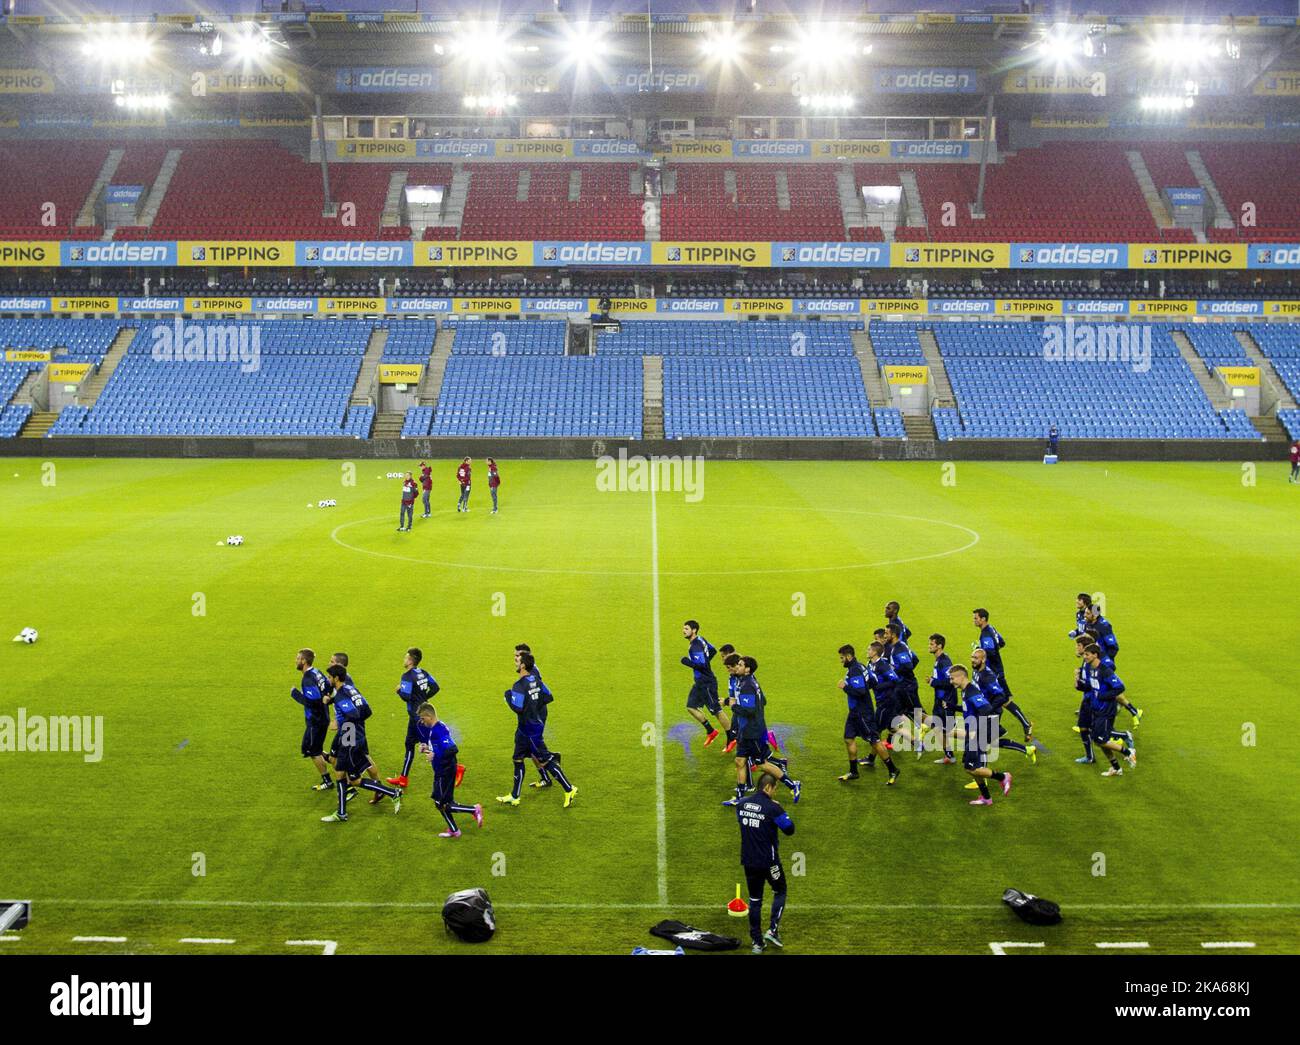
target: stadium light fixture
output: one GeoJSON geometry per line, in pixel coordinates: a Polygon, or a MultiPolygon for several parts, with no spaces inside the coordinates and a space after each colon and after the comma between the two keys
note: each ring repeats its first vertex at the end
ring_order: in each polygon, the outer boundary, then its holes
{"type": "Polygon", "coordinates": [[[115,104],[130,111],[162,111],[167,109],[170,105],[171,100],[167,95],[159,93],[146,95],[116,95],[115,104]]]}
{"type": "Polygon", "coordinates": [[[1072,61],[1082,49],[1081,44],[1070,36],[1064,27],[1056,26],[1046,32],[1037,45],[1037,51],[1040,57],[1057,65],[1065,65],[1072,61]]]}
{"type": "Polygon", "coordinates": [[[84,42],[80,50],[84,56],[101,61],[122,64],[144,61],[153,53],[153,41],[149,36],[124,30],[121,26],[109,31],[97,30],[96,36],[84,42]]]}
{"type": "Polygon", "coordinates": [[[588,64],[604,56],[606,49],[605,34],[602,27],[583,22],[565,26],[563,46],[567,60],[578,65],[588,64]]]}
{"type": "Polygon", "coordinates": [[[738,36],[728,30],[708,36],[701,44],[701,50],[704,55],[724,63],[734,62],[739,58],[743,50],[742,42],[738,36]]]}
{"type": "Polygon", "coordinates": [[[1167,33],[1151,39],[1147,45],[1147,58],[1159,64],[1174,67],[1183,67],[1214,60],[1223,54],[1223,46],[1219,40],[1191,34],[1167,33]]]}
{"type": "Polygon", "coordinates": [[[871,54],[873,45],[860,43],[846,28],[828,24],[815,24],[800,31],[794,40],[787,44],[776,44],[768,48],[771,54],[792,54],[802,60],[810,62],[823,62],[871,54]]]}
{"type": "Polygon", "coordinates": [[[1146,95],[1141,97],[1139,103],[1141,109],[1146,112],[1169,113],[1187,110],[1194,106],[1195,96],[1190,93],[1182,95],[1146,95]]]}
{"type": "Polygon", "coordinates": [[[230,40],[230,54],[236,61],[251,62],[265,57],[273,45],[271,40],[260,26],[249,26],[230,40]]]}
{"type": "Polygon", "coordinates": [[[842,112],[851,109],[855,103],[855,99],[849,94],[800,94],[799,99],[799,106],[821,112],[842,112]]]}

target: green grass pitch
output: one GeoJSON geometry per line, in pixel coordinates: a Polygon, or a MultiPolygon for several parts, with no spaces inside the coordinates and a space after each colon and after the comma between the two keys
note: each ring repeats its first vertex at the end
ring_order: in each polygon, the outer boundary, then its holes
{"type": "Polygon", "coordinates": [[[0,474],[0,628],[38,627],[38,644],[0,643],[1,714],[103,716],[103,761],[72,753],[0,751],[0,897],[35,900],[33,924],[0,952],[319,952],[332,940],[340,953],[450,951],[438,911],[451,890],[482,884],[497,903],[500,931],[485,952],[628,952],[662,916],[744,936],[744,924],[722,911],[739,878],[737,828],[726,808],[732,762],[686,718],[681,621],[696,616],[708,638],[757,656],[773,723],[806,787],[782,854],[791,873],[786,952],[990,953],[990,942],[1044,943],[1043,953],[1098,952],[1097,943],[1145,943],[1150,953],[1199,952],[1205,942],[1254,943],[1257,953],[1300,950],[1300,709],[1294,691],[1300,490],[1284,481],[1285,464],[1262,465],[1253,485],[1239,464],[707,463],[703,496],[598,491],[594,462],[503,462],[502,514],[488,515],[486,483],[477,483],[469,515],[456,515],[452,462],[435,462],[435,516],[397,534],[397,462],[356,462],[353,486],[341,461],[12,461],[0,474]],[[926,634],[941,630],[959,661],[975,636],[969,611],[986,605],[1006,638],[1007,675],[1047,750],[1035,768],[1006,752],[1016,787],[990,809],[969,808],[961,770],[903,754],[901,784],[886,790],[881,773],[845,786],[838,645],[865,647],[888,599],[899,599],[927,675],[926,634]],[[296,647],[348,651],[357,685],[375,707],[369,746],[384,776],[400,768],[405,711],[393,692],[407,645],[422,646],[468,770],[459,798],[486,806],[486,827],[440,841],[426,763],[418,761],[401,815],[358,802],[347,825],[320,824],[331,803],[298,753],[302,714],[289,698],[296,647]],[[1102,592],[1122,646],[1118,670],[1147,717],[1138,730],[1139,766],[1117,780],[1075,763],[1072,618],[1079,590],[1102,592]],[[558,792],[527,792],[516,810],[492,801],[509,788],[513,719],[503,704],[516,641],[529,641],[556,696],[547,736],[581,793],[567,811],[558,792]],[[1009,884],[1060,901],[1067,921],[1051,931],[1022,926],[998,902],[1009,884]]]}

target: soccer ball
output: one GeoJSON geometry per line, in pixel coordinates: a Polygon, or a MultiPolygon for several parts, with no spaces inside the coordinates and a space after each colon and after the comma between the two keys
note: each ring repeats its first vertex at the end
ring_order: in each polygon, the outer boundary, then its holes
{"type": "Polygon", "coordinates": [[[35,628],[26,627],[21,630],[19,635],[15,637],[15,641],[31,644],[36,642],[38,638],[38,633],[35,628]]]}
{"type": "Polygon", "coordinates": [[[243,539],[242,535],[232,535],[227,538],[226,543],[229,546],[238,546],[243,544],[243,539]]]}
{"type": "Polygon", "coordinates": [[[318,507],[323,508],[336,507],[336,500],[332,499],[325,499],[318,502],[318,507]]]}

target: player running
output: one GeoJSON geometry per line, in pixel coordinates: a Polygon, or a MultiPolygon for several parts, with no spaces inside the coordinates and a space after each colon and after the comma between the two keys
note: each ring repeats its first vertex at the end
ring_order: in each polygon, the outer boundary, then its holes
{"type": "MultiPolygon", "coordinates": [[[[900,679],[885,654],[882,642],[876,641],[869,646],[868,676],[876,705],[876,727],[883,746],[892,751],[892,745],[885,739],[894,732],[894,726],[899,717],[895,695],[900,679]]],[[[887,758],[885,762],[889,774],[886,784],[890,786],[895,784],[899,774],[896,764],[887,758]]],[[[862,764],[872,767],[875,763],[876,753],[875,749],[862,764]]]]}
{"type": "Polygon", "coordinates": [[[767,741],[767,729],[765,719],[766,698],[755,676],[758,664],[755,658],[731,653],[724,662],[730,672],[738,676],[736,696],[729,699],[736,710],[736,727],[738,738],[735,760],[737,776],[734,798],[724,801],[723,805],[737,805],[744,797],[747,777],[746,763],[750,772],[757,769],[769,774],[792,791],[794,803],[798,803],[801,793],[801,782],[790,777],[784,760],[773,757],[767,741]]]}
{"type": "Polygon", "coordinates": [[[898,624],[901,638],[904,643],[908,642],[912,634],[911,630],[906,626],[899,616],[900,610],[900,604],[896,601],[890,601],[884,608],[884,614],[886,622],[886,627],[894,623],[898,624]]]}
{"type": "Polygon", "coordinates": [[[1012,697],[1012,691],[1006,679],[1001,652],[1006,645],[1005,640],[989,622],[989,614],[987,609],[979,608],[973,611],[973,623],[979,630],[978,646],[986,652],[988,665],[997,678],[998,683],[1006,699],[1003,704],[1004,709],[1012,714],[1022,726],[1026,743],[1032,742],[1033,736],[1033,724],[1022,711],[1012,697]]]}
{"type": "Polygon", "coordinates": [[[993,805],[986,782],[991,779],[1000,784],[1004,795],[1009,796],[1012,783],[1012,774],[988,769],[988,752],[992,746],[995,729],[995,715],[991,704],[972,679],[965,665],[956,665],[950,669],[950,679],[961,695],[964,730],[963,766],[980,792],[980,796],[968,803],[975,806],[993,805]]]}
{"type": "Polygon", "coordinates": [[[324,741],[328,731],[330,715],[324,698],[332,688],[324,673],[314,667],[314,651],[308,648],[297,650],[295,661],[295,669],[302,673],[301,690],[295,687],[291,690],[291,698],[304,708],[305,728],[301,743],[301,755],[305,758],[310,758],[321,776],[321,780],[311,788],[317,791],[330,790],[334,785],[324,753],[324,741]]]}
{"type": "Polygon", "coordinates": [[[414,647],[407,649],[404,660],[404,671],[396,691],[397,696],[404,702],[408,716],[408,721],[402,770],[396,777],[386,778],[386,783],[405,789],[408,785],[408,778],[417,747],[420,742],[418,711],[420,706],[432,700],[440,690],[438,683],[429,673],[419,666],[423,657],[421,649],[414,647]]]}
{"type": "Polygon", "coordinates": [[[701,724],[706,734],[705,747],[709,746],[717,739],[719,732],[710,724],[707,712],[717,719],[727,736],[728,744],[725,750],[731,752],[734,733],[730,717],[723,709],[719,700],[716,676],[711,666],[711,662],[718,650],[699,634],[700,626],[698,621],[686,620],[682,627],[683,636],[688,642],[688,654],[681,658],[681,664],[693,670],[693,683],[687,699],[686,708],[689,715],[701,724]]]}
{"type": "Polygon", "coordinates": [[[333,705],[339,729],[338,753],[336,762],[338,811],[322,818],[322,823],[347,822],[346,806],[348,784],[375,792],[369,803],[375,805],[384,797],[392,798],[395,815],[401,809],[401,791],[380,783],[377,769],[369,755],[364,722],[372,715],[372,709],[353,685],[345,681],[348,672],[342,665],[332,665],[327,672],[334,685],[334,692],[327,700],[333,705]]]}
{"type": "Polygon", "coordinates": [[[928,645],[929,651],[935,658],[933,669],[927,682],[933,690],[933,718],[937,724],[935,728],[941,732],[942,758],[935,760],[935,764],[949,765],[955,763],[953,738],[955,734],[958,703],[957,693],[948,674],[953,662],[946,653],[946,638],[942,634],[936,633],[929,636],[928,645]]]}
{"type": "Polygon", "coordinates": [[[1093,742],[1106,755],[1111,767],[1103,773],[1104,778],[1124,775],[1116,757],[1117,753],[1125,758],[1131,768],[1136,767],[1136,750],[1132,747],[1131,736],[1127,742],[1114,732],[1113,727],[1117,706],[1116,697],[1124,692],[1124,685],[1112,667],[1102,664],[1102,648],[1096,644],[1091,644],[1084,651],[1084,663],[1087,673],[1085,677],[1091,693],[1092,716],[1090,729],[1093,742]]]}
{"type": "Polygon", "coordinates": [[[1006,738],[1006,730],[1001,724],[1000,717],[1003,711],[1010,708],[1010,698],[1003,688],[1002,681],[988,664],[986,652],[982,647],[972,651],[971,666],[971,677],[991,706],[993,715],[997,723],[998,741],[999,746],[1025,754],[1032,764],[1037,762],[1037,748],[1031,743],[1022,744],[1006,738]]]}
{"type": "Polygon", "coordinates": [[[454,790],[458,781],[458,749],[447,726],[439,720],[434,705],[424,701],[416,709],[416,726],[420,750],[430,762],[434,775],[432,799],[447,825],[447,829],[439,834],[440,838],[456,839],[461,836],[453,815],[458,812],[472,815],[481,829],[484,818],[481,804],[468,805],[454,803],[454,790]]]}
{"type": "Polygon", "coordinates": [[[887,767],[893,767],[889,750],[881,741],[871,694],[871,684],[866,667],[858,660],[853,645],[845,644],[839,648],[838,653],[846,674],[836,685],[846,694],[848,706],[844,727],[844,737],[848,759],[848,772],[836,778],[843,783],[859,778],[859,763],[858,738],[865,740],[870,750],[882,758],[887,767]]]}
{"type": "Polygon", "coordinates": [[[773,796],[777,781],[774,776],[765,773],[759,780],[756,793],[737,802],[736,809],[741,835],[741,862],[748,887],[749,903],[748,915],[753,953],[762,953],[766,944],[783,948],[779,932],[787,894],[786,878],[780,861],[778,830],[791,836],[795,829],[793,821],[773,796]],[[768,932],[762,934],[762,905],[765,885],[769,885],[774,893],[768,932]]]}
{"type": "Polygon", "coordinates": [[[1119,644],[1111,624],[1102,614],[1101,607],[1097,605],[1090,605],[1085,612],[1086,630],[1091,631],[1098,636],[1097,644],[1103,650],[1103,654],[1113,661],[1117,660],[1119,649],[1119,644]]]}
{"type": "Polygon", "coordinates": [[[548,750],[544,738],[545,720],[540,709],[553,698],[550,691],[534,672],[535,662],[531,653],[519,653],[517,661],[517,673],[519,677],[512,687],[505,691],[505,700],[508,706],[517,716],[514,751],[512,758],[514,767],[513,786],[510,794],[496,797],[498,802],[512,806],[518,806],[525,772],[525,758],[532,757],[543,763],[564,791],[564,808],[569,808],[578,793],[561,768],[558,754],[548,750]]]}
{"type": "MultiPolygon", "coordinates": [[[[539,774],[539,780],[530,783],[530,788],[544,788],[552,786],[552,781],[547,765],[534,756],[532,760],[539,774]]],[[[515,667],[517,672],[520,664],[520,654],[525,653],[531,653],[531,647],[525,643],[515,645],[514,652],[515,667]]],[[[549,705],[553,699],[544,701],[539,709],[541,721],[544,729],[548,714],[549,705]]],[[[534,660],[533,674],[540,680],[542,676],[540,669],[534,660]]]]}

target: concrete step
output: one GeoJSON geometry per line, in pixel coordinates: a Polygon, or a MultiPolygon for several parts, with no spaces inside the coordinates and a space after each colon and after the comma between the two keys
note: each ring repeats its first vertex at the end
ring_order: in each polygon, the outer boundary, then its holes
{"type": "Polygon", "coordinates": [[[29,417],[25,425],[19,433],[19,438],[44,438],[58,417],[58,411],[34,411],[29,417]]]}
{"type": "Polygon", "coordinates": [[[648,355],[642,357],[643,369],[643,413],[642,436],[647,439],[664,439],[663,383],[662,356],[648,355]]]}
{"type": "Polygon", "coordinates": [[[94,226],[96,206],[103,190],[111,181],[124,155],[123,147],[110,150],[77,216],[75,223],[77,227],[94,226]]]}
{"type": "Polygon", "coordinates": [[[932,390],[932,406],[937,407],[956,407],[956,399],[939,347],[932,331],[928,329],[923,329],[918,332],[918,339],[922,348],[930,374],[932,390]]]}
{"type": "Polygon", "coordinates": [[[901,170],[898,175],[903,189],[904,209],[906,216],[906,227],[918,228],[927,227],[928,223],[922,198],[914,171],[908,170],[901,170]]]}
{"type": "Polygon", "coordinates": [[[383,227],[394,227],[402,225],[401,214],[401,205],[403,192],[409,177],[409,169],[398,169],[391,173],[382,214],[381,223],[383,227]]]}
{"type": "Polygon", "coordinates": [[[349,402],[349,406],[376,405],[374,386],[378,365],[388,338],[388,330],[384,328],[375,328],[371,333],[363,360],[349,402]]]}
{"type": "Polygon", "coordinates": [[[1204,190],[1214,206],[1215,215],[1214,228],[1230,229],[1235,228],[1235,218],[1229,211],[1213,179],[1198,150],[1192,149],[1186,151],[1185,156],[1197,180],[1199,186],[1204,190]]]}
{"type": "Polygon", "coordinates": [[[1176,330],[1171,333],[1172,339],[1178,348],[1181,356],[1187,363],[1199,385],[1216,410],[1227,409],[1231,404],[1231,400],[1224,388],[1208,369],[1204,360],[1198,355],[1185,334],[1181,331],[1176,330]]]}
{"type": "Polygon", "coordinates": [[[865,227],[865,217],[861,199],[858,193],[852,167],[842,162],[836,169],[837,192],[846,229],[865,227]]]}
{"type": "Polygon", "coordinates": [[[167,189],[183,155],[181,149],[169,149],[141,210],[139,221],[142,226],[152,226],[164,199],[167,189]]]}
{"type": "Polygon", "coordinates": [[[115,337],[99,368],[82,386],[77,396],[78,405],[93,407],[124,356],[128,348],[136,336],[147,336],[132,328],[123,328],[115,337]]]}
{"type": "Polygon", "coordinates": [[[436,412],[442,382],[454,339],[454,330],[449,327],[443,327],[438,332],[434,340],[429,360],[417,392],[418,405],[434,407],[436,412]]]}
{"type": "Polygon", "coordinates": [[[1289,438],[1284,427],[1275,415],[1261,415],[1250,419],[1257,431],[1270,443],[1289,444],[1289,438]]]}
{"type": "Polygon", "coordinates": [[[937,432],[930,414],[902,414],[906,437],[910,440],[919,439],[926,439],[933,440],[937,438],[937,432]]]}
{"type": "Polygon", "coordinates": [[[879,364],[868,331],[853,331],[852,339],[869,404],[873,407],[889,406],[889,399],[881,376],[879,364]]]}
{"type": "Polygon", "coordinates": [[[1125,155],[1141,190],[1153,220],[1160,229],[1172,227],[1172,220],[1167,207],[1162,199],[1141,153],[1137,150],[1128,150],[1125,155]]]}
{"type": "Polygon", "coordinates": [[[371,439],[385,438],[392,439],[400,438],[404,423],[405,416],[404,412],[387,412],[376,414],[372,430],[371,439]]]}

